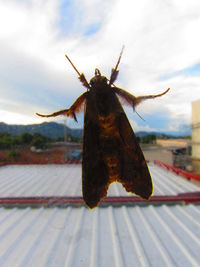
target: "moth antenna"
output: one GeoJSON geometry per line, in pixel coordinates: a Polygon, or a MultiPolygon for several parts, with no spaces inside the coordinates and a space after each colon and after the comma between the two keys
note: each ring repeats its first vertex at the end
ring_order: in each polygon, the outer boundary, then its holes
{"type": "Polygon", "coordinates": [[[120,62],[123,52],[125,46],[123,44],[121,51],[116,65],[114,71],[117,71],[118,66],[120,62]]]}
{"type": "Polygon", "coordinates": [[[145,120],[135,109],[136,114],[145,122],[145,120]]]}
{"type": "Polygon", "coordinates": [[[144,121],[146,120],[138,113],[134,107],[133,106],[133,111],[144,121]]]}
{"type": "Polygon", "coordinates": [[[77,69],[70,59],[66,53],[65,55],[66,57],[76,72],[78,73],[79,77],[78,77],[81,82],[87,89],[87,91],[90,87],[83,73],[81,74],[77,69]]]}
{"type": "Polygon", "coordinates": [[[65,55],[66,57],[74,69],[78,74],[80,77],[81,75],[80,73],[75,66],[70,59],[66,53],[65,55]]]}

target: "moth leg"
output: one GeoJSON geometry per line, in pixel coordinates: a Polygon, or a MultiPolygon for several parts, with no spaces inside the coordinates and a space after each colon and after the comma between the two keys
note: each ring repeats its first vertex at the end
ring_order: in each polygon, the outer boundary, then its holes
{"type": "Polygon", "coordinates": [[[44,115],[42,114],[36,113],[36,115],[43,117],[55,117],[61,115],[63,115],[71,117],[77,122],[76,113],[78,113],[80,112],[83,105],[86,99],[88,92],[86,92],[84,93],[76,99],[76,100],[69,109],[66,109],[55,112],[51,114],[44,115]]]}
{"type": "Polygon", "coordinates": [[[88,89],[90,89],[90,87],[83,73],[82,72],[78,78],[82,84],[84,86],[88,89]]]}
{"type": "Polygon", "coordinates": [[[157,97],[160,97],[166,94],[170,89],[169,87],[167,90],[166,90],[162,93],[156,95],[152,95],[142,96],[136,97],[134,105],[135,106],[139,104],[143,101],[149,99],[153,99],[157,97]]]}
{"type": "Polygon", "coordinates": [[[66,110],[61,110],[53,113],[44,115],[44,114],[37,113],[35,114],[41,117],[55,117],[59,115],[67,115],[67,113],[69,109],[64,109],[66,110]]]}
{"type": "Polygon", "coordinates": [[[170,89],[169,87],[166,91],[163,92],[163,93],[155,95],[151,95],[135,97],[135,96],[129,93],[124,90],[117,87],[112,87],[112,88],[116,94],[120,96],[124,101],[125,99],[125,102],[132,106],[135,111],[135,107],[143,101],[149,99],[153,99],[157,97],[160,97],[166,94],[170,89]]]}

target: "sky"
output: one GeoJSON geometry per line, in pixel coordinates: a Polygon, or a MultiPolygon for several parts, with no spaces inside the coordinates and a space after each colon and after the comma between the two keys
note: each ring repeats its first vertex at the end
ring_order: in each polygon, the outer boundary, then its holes
{"type": "Polygon", "coordinates": [[[130,108],[124,107],[130,122],[135,131],[148,131],[171,132],[183,135],[189,131],[191,124],[191,105],[193,101],[200,99],[200,0],[139,0],[47,0],[0,0],[0,96],[0,121],[10,124],[31,124],[46,121],[64,122],[71,127],[83,128],[83,115],[78,116],[79,123],[74,123],[71,119],[62,117],[49,119],[37,117],[35,113],[47,113],[68,108],[85,89],[80,83],[74,70],[65,57],[66,52],[79,71],[84,73],[88,81],[94,76],[94,69],[99,68],[102,74],[109,78],[112,69],[116,64],[121,48],[125,46],[124,52],[119,67],[119,76],[116,85],[136,96],[160,93],[170,87],[170,92],[163,97],[147,101],[138,106],[137,111],[145,120],[141,120],[130,108]]]}

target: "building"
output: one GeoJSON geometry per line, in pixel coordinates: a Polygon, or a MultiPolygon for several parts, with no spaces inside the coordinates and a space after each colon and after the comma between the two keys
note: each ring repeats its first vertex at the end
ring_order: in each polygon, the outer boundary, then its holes
{"type": "Polygon", "coordinates": [[[200,173],[200,100],[199,100],[192,102],[192,154],[194,171],[198,173],[200,173]]]}

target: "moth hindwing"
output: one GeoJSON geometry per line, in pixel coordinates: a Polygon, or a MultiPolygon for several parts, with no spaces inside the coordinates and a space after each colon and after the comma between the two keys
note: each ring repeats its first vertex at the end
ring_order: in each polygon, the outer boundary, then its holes
{"type": "Polygon", "coordinates": [[[76,99],[70,108],[58,111],[48,115],[36,114],[43,117],[54,117],[60,115],[70,116],[77,121],[76,114],[81,111],[82,107],[85,106],[84,113],[83,149],[82,172],[82,186],[83,198],[86,204],[91,208],[96,207],[101,199],[106,196],[109,185],[113,182],[120,182],[127,191],[134,193],[145,199],[149,199],[152,194],[153,187],[151,177],[143,154],[125,113],[119,101],[118,96],[131,106],[135,111],[135,107],[144,100],[159,97],[167,93],[169,88],[163,93],[156,95],[141,96],[137,97],[114,85],[118,72],[117,68],[121,59],[122,51],[116,66],[112,71],[110,81],[104,75],[103,77],[98,69],[95,69],[95,75],[88,83],[84,75],[78,71],[67,55],[66,56],[78,74],[81,82],[88,90],[76,99]]]}

